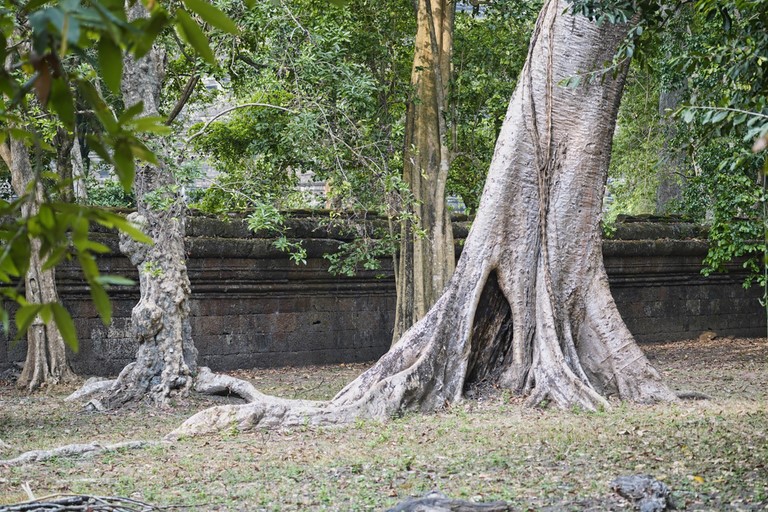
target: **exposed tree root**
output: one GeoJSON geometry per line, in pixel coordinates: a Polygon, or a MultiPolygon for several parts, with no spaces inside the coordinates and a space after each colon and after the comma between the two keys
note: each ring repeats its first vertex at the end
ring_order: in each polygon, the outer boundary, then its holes
{"type": "MultiPolygon", "coordinates": [[[[200,367],[194,379],[194,390],[200,394],[234,396],[241,398],[247,402],[254,402],[267,397],[256,389],[250,382],[223,374],[216,374],[206,367],[200,367]]],[[[98,397],[105,394],[109,395],[120,384],[119,379],[107,379],[95,377],[86,381],[81,388],[66,397],[64,401],[88,401],[86,407],[99,411],[108,410],[101,403],[98,397]]],[[[131,363],[128,368],[135,364],[131,363]]]]}
{"type": "Polygon", "coordinates": [[[682,391],[677,393],[677,397],[682,400],[712,400],[711,396],[704,393],[699,392],[695,391],[682,391]]]}
{"type": "Polygon", "coordinates": [[[41,462],[55,458],[65,457],[92,456],[101,453],[120,450],[138,449],[153,445],[159,444],[159,442],[141,441],[129,441],[108,445],[102,445],[98,443],[84,444],[72,444],[59,447],[49,450],[34,450],[22,453],[21,455],[11,459],[0,460],[0,466],[17,466],[35,462],[41,462]]]}
{"type": "Polygon", "coordinates": [[[107,379],[96,377],[94,377],[87,380],[83,385],[83,386],[65,398],[65,401],[71,402],[74,401],[86,400],[95,395],[102,393],[106,391],[115,384],[116,380],[112,379],[107,379]]]}
{"type": "Polygon", "coordinates": [[[194,389],[197,393],[212,395],[223,395],[228,396],[233,395],[241,398],[247,402],[253,402],[266,396],[258,391],[250,382],[232,377],[227,375],[216,374],[206,367],[200,367],[197,375],[195,378],[194,389]]]}
{"type": "Polygon", "coordinates": [[[133,512],[152,512],[158,510],[158,508],[143,502],[129,498],[80,495],[55,494],[16,504],[3,506],[3,512],[26,512],[30,511],[41,512],[49,511],[54,512],[133,512]]]}
{"type": "Polygon", "coordinates": [[[438,492],[431,492],[422,497],[410,499],[400,503],[386,512],[503,512],[515,510],[505,502],[501,501],[485,503],[478,503],[457,499],[451,499],[438,492]]]}

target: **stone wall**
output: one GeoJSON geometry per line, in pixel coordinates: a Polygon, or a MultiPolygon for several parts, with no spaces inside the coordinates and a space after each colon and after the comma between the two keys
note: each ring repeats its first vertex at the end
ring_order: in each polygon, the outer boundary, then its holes
{"type": "MultiPolygon", "coordinates": [[[[201,364],[220,370],[251,367],[365,361],[375,359],[388,349],[394,317],[395,293],[390,261],[385,261],[379,271],[365,271],[352,278],[329,275],[323,254],[334,250],[347,236],[337,230],[319,229],[312,219],[298,219],[291,224],[291,234],[304,240],[308,253],[307,265],[296,265],[274,247],[265,234],[250,234],[241,220],[228,223],[202,218],[191,218],[188,227],[188,265],[192,288],[192,326],[201,364]]],[[[765,315],[757,299],[761,294],[758,289],[744,290],[738,266],[729,274],[703,277],[698,270],[707,248],[695,226],[636,223],[619,228],[616,239],[604,242],[605,260],[616,302],[631,331],[643,342],[691,338],[708,329],[721,335],[762,336],[765,331],[765,315]]],[[[139,295],[136,286],[111,290],[115,317],[111,326],[102,326],[75,265],[66,265],[57,270],[61,294],[77,323],[81,350],[71,358],[77,373],[107,375],[116,373],[133,358],[136,346],[130,334],[130,312],[139,295]]],[[[128,260],[116,253],[99,258],[102,272],[137,277],[128,260]]],[[[0,343],[0,369],[24,359],[26,344],[6,342],[0,343]]],[[[103,243],[116,248],[116,237],[105,232],[96,235],[103,243]]],[[[456,223],[457,239],[466,236],[467,222],[456,223]]]]}

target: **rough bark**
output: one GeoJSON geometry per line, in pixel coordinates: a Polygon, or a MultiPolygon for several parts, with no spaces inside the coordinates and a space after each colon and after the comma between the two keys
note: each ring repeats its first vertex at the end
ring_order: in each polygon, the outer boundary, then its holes
{"type": "Polygon", "coordinates": [[[419,0],[417,8],[418,25],[411,79],[413,97],[409,103],[406,119],[404,178],[412,194],[412,202],[406,205],[409,214],[402,225],[397,285],[397,305],[393,341],[397,341],[412,324],[425,315],[443,291],[454,270],[455,260],[451,222],[445,199],[445,189],[450,163],[445,116],[447,95],[451,66],[454,10],[453,3],[447,0],[419,0]]]}
{"type": "Polygon", "coordinates": [[[153,445],[159,444],[158,442],[136,441],[129,441],[107,445],[96,443],[66,445],[48,450],[34,450],[23,453],[16,457],[9,459],[0,460],[0,466],[17,466],[37,462],[43,462],[55,458],[93,456],[100,453],[142,448],[153,445]]]}
{"type": "Polygon", "coordinates": [[[455,499],[449,498],[438,492],[433,491],[422,497],[409,499],[388,510],[387,512],[510,512],[514,510],[512,506],[502,501],[498,501],[489,503],[477,503],[459,499],[455,499]]]}
{"type": "MultiPolygon", "coordinates": [[[[54,385],[71,381],[76,377],[68,362],[65,343],[54,322],[45,324],[38,316],[27,331],[27,354],[22,372],[17,382],[17,386],[32,391],[42,386],[54,385]]],[[[28,193],[28,199],[22,207],[22,214],[24,218],[35,215],[44,199],[42,185],[37,180],[31,164],[29,150],[23,141],[12,138],[4,145],[2,153],[7,165],[11,172],[11,181],[15,192],[20,198],[28,193]]],[[[30,254],[29,269],[25,277],[25,296],[30,304],[59,303],[55,279],[55,269],[43,270],[44,261],[40,254],[41,242],[33,238],[30,242],[30,254]]]]}
{"type": "Polygon", "coordinates": [[[59,127],[53,141],[54,145],[57,149],[55,164],[57,175],[68,184],[59,191],[60,199],[65,202],[71,202],[75,199],[74,192],[74,181],[73,154],[79,151],[78,142],[75,134],[69,132],[65,127],[59,127]]]}
{"type": "Polygon", "coordinates": [[[671,114],[679,105],[682,99],[684,88],[680,87],[662,90],[659,97],[659,114],[661,118],[663,132],[665,137],[660,151],[658,163],[658,186],[656,196],[656,214],[662,215],[670,213],[670,209],[674,207],[682,198],[682,188],[681,179],[685,155],[684,151],[672,144],[677,135],[676,123],[671,114]]]}
{"type": "MultiPolygon", "coordinates": [[[[109,389],[91,402],[97,409],[113,409],[131,401],[147,398],[160,405],[165,404],[174,392],[185,393],[191,388],[196,370],[197,351],[192,340],[189,313],[190,284],[187,274],[184,242],[185,220],[185,205],[176,191],[174,176],[162,162],[164,141],[153,141],[161,165],[139,165],[133,187],[138,201],[138,212],[128,216],[155,242],[151,247],[121,235],[120,248],[139,269],[141,299],[132,312],[132,328],[139,344],[135,362],[128,365],[109,389]]],[[[123,97],[126,108],[143,101],[145,115],[157,115],[165,69],[165,53],[154,47],[147,55],[138,61],[130,56],[126,57],[122,86],[123,97]]],[[[132,19],[145,15],[143,3],[137,2],[126,7],[132,19]]]]}
{"type": "Polygon", "coordinates": [[[87,192],[85,182],[85,170],[80,142],[78,134],[77,124],[74,131],[74,147],[71,153],[71,159],[70,163],[72,179],[73,198],[75,202],[83,203],[87,201],[87,192]]]}
{"type": "Polygon", "coordinates": [[[572,89],[557,86],[564,78],[598,69],[611,59],[627,28],[608,24],[598,27],[586,19],[568,14],[565,1],[546,1],[537,22],[527,60],[500,133],[480,207],[453,278],[438,303],[375,364],[327,403],[300,403],[267,397],[243,406],[222,406],[204,411],[186,421],[170,437],[219,430],[236,424],[243,428],[342,423],[358,417],[386,419],[405,410],[433,411],[461,399],[471,387],[480,393],[488,383],[528,395],[529,406],[550,402],[562,408],[579,407],[590,410],[610,406],[607,396],[644,403],[677,400],[639,348],[620,317],[610,292],[603,264],[599,224],[603,192],[610,155],[611,140],[625,73],[620,72],[572,89]]]}

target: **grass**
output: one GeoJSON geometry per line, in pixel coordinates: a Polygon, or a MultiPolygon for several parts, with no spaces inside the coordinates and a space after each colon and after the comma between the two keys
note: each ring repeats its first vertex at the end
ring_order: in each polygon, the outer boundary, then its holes
{"type": "MultiPolygon", "coordinates": [[[[625,505],[609,491],[608,481],[623,474],[652,474],[672,487],[678,507],[693,510],[768,510],[768,453],[766,393],[768,389],[768,347],[766,340],[720,340],[649,345],[643,347],[674,389],[707,392],[714,400],[652,406],[621,404],[601,413],[523,409],[519,398],[504,393],[482,401],[469,401],[428,416],[410,414],[384,424],[363,420],[342,428],[316,428],[240,433],[235,429],[213,436],[193,438],[137,450],[103,454],[84,459],[60,459],[19,467],[0,467],[0,504],[26,501],[25,482],[38,497],[55,492],[126,496],[160,506],[202,510],[383,510],[402,500],[436,489],[453,497],[479,501],[508,500],[521,510],[616,510],[625,505]]],[[[158,439],[194,412],[217,402],[208,398],[192,397],[179,401],[173,410],[161,411],[142,404],[114,414],[84,414],[77,405],[60,400],[70,389],[28,396],[7,385],[0,388],[0,438],[13,447],[0,457],[12,457],[23,451],[96,440],[109,444],[130,439],[158,439]]],[[[328,398],[365,367],[360,364],[309,368],[241,371],[236,374],[251,379],[264,391],[285,396],[316,399],[328,398]]]]}

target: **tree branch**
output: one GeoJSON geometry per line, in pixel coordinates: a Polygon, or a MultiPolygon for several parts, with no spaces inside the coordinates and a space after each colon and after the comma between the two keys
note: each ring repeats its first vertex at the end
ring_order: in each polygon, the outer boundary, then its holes
{"type": "Polygon", "coordinates": [[[246,103],[228,108],[218,113],[208,120],[200,130],[189,137],[184,143],[188,144],[193,140],[204,133],[211,124],[219,118],[231,112],[242,108],[255,107],[271,108],[291,113],[296,112],[293,110],[285,107],[269,104],[255,102],[253,103],[246,103]]]}
{"type": "Polygon", "coordinates": [[[0,460],[0,465],[7,466],[17,466],[34,462],[41,462],[49,460],[53,458],[81,456],[127,449],[137,449],[159,444],[158,442],[136,441],[128,441],[115,444],[107,445],[102,445],[98,443],[84,444],[71,444],[49,450],[34,450],[26,452],[14,458],[10,459],[0,460]]]}
{"type": "Polygon", "coordinates": [[[701,106],[689,106],[684,109],[695,110],[700,110],[723,111],[744,114],[764,119],[768,119],[768,115],[762,114],[758,112],[750,111],[741,109],[725,107],[701,106]]]}
{"type": "Polygon", "coordinates": [[[235,58],[245,63],[256,70],[260,71],[268,66],[259,64],[247,55],[243,53],[239,53],[235,58]]]}
{"type": "Polygon", "coordinates": [[[200,79],[200,74],[195,74],[190,76],[182,91],[181,95],[165,122],[166,125],[171,125],[188,101],[200,79]]]}

